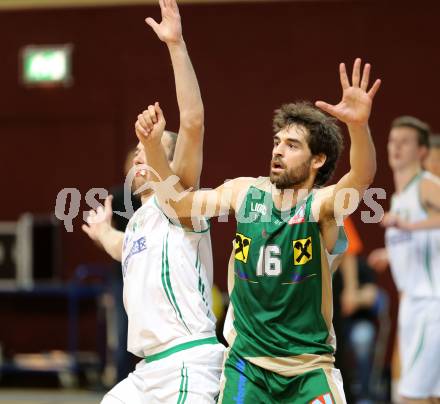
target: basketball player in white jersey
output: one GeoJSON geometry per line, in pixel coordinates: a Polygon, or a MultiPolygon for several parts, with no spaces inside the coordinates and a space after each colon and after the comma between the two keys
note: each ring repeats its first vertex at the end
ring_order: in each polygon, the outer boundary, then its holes
{"type": "MultiPolygon", "coordinates": [[[[131,374],[103,397],[102,404],[214,403],[218,394],[224,347],[218,343],[215,334],[215,319],[211,307],[212,267],[212,255],[208,221],[197,222],[189,220],[180,226],[169,220],[156,203],[154,195],[150,189],[141,194],[142,204],[130,220],[124,235],[111,227],[111,198],[106,199],[105,207],[91,213],[89,224],[82,227],[90,237],[98,241],[112,257],[121,260],[124,279],[124,303],[128,318],[128,350],[142,359],[131,374]]],[[[175,0],[160,0],[163,21],[159,24],[150,18],[146,20],[161,40],[168,45],[174,70],[180,115],[180,127],[171,168],[187,187],[198,188],[202,163],[203,127],[204,111],[197,80],[182,37],[179,11],[175,0]]],[[[143,147],[139,143],[134,161],[136,185],[144,185],[149,177],[143,147]]]]}
{"type": "MultiPolygon", "coordinates": [[[[405,116],[396,119],[392,125],[388,143],[389,163],[393,171],[395,191],[392,197],[390,211],[385,216],[383,222],[386,229],[386,253],[389,260],[394,281],[400,294],[398,328],[399,348],[402,368],[398,392],[405,403],[440,403],[440,180],[431,174],[422,170],[422,162],[429,150],[429,126],[416,118],[405,116]]],[[[383,254],[377,250],[376,256],[383,254]]],[[[370,261],[375,261],[374,254],[370,261]]]]}

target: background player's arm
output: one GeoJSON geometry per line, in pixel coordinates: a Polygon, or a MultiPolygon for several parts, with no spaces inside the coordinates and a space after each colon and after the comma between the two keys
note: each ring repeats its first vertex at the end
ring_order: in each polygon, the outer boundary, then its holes
{"type": "Polygon", "coordinates": [[[87,219],[87,224],[82,224],[82,230],[114,259],[118,261],[122,261],[122,249],[124,233],[115,229],[111,224],[112,216],[112,210],[111,203],[112,197],[108,196],[104,203],[104,207],[99,206],[96,211],[91,210],[87,219]]]}
{"type": "Polygon", "coordinates": [[[146,23],[150,25],[160,39],[167,44],[171,59],[174,73],[177,98],[180,115],[180,126],[173,161],[171,165],[172,170],[180,179],[184,187],[198,188],[202,166],[204,125],[204,108],[196,75],[189,57],[182,33],[181,20],[178,7],[175,0],[160,0],[162,19],[160,25],[151,18],[147,18],[146,23]]]}
{"type": "Polygon", "coordinates": [[[399,216],[398,214],[386,213],[382,221],[382,225],[385,227],[396,227],[403,230],[412,231],[440,228],[440,180],[425,178],[421,181],[420,188],[420,198],[424,208],[427,212],[429,216],[425,219],[417,222],[410,222],[399,216]]]}
{"type": "MultiPolygon", "coordinates": [[[[351,141],[350,154],[350,170],[335,186],[329,187],[320,191],[321,196],[319,216],[319,221],[324,220],[334,221],[334,218],[348,213],[348,203],[354,204],[354,200],[347,200],[339,206],[335,202],[338,192],[347,189],[353,189],[359,193],[359,200],[374,178],[376,171],[376,153],[368,125],[373,99],[380,85],[380,79],[376,81],[368,92],[370,65],[366,63],[361,76],[361,59],[356,59],[353,68],[352,83],[350,84],[344,63],[340,64],[340,77],[343,93],[341,102],[336,105],[331,105],[321,101],[316,102],[316,106],[343,122],[347,125],[351,141]]],[[[350,205],[350,210],[354,211],[355,207],[350,205]]]]}
{"type": "Polygon", "coordinates": [[[343,289],[341,295],[341,308],[344,315],[348,316],[352,314],[357,308],[357,295],[359,287],[358,274],[358,269],[357,256],[352,254],[345,253],[340,264],[340,269],[343,281],[343,289]]]}
{"type": "Polygon", "coordinates": [[[440,181],[437,179],[432,179],[426,178],[422,180],[420,187],[421,199],[423,204],[425,208],[428,213],[428,218],[425,220],[410,224],[410,230],[418,230],[427,229],[440,228],[440,181]]]}
{"type": "Polygon", "coordinates": [[[370,266],[377,271],[381,272],[387,269],[389,265],[389,259],[388,254],[386,248],[377,248],[372,251],[368,256],[367,261],[370,266]]]}

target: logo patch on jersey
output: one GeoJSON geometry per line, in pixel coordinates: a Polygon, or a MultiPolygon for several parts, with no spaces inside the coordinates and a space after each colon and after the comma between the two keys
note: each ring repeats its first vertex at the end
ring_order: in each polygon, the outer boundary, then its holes
{"type": "Polygon", "coordinates": [[[330,393],[326,393],[328,394],[325,394],[315,398],[314,400],[310,401],[310,403],[308,404],[334,404],[334,402],[330,393]]]}
{"type": "Polygon", "coordinates": [[[235,259],[243,262],[246,263],[248,258],[249,250],[251,242],[251,238],[249,238],[237,232],[234,240],[235,258],[235,259]]]}
{"type": "Polygon", "coordinates": [[[259,213],[264,216],[267,214],[267,208],[264,204],[260,203],[256,203],[252,202],[251,205],[251,211],[259,213]]]}
{"type": "Polygon", "coordinates": [[[124,261],[122,269],[123,270],[123,274],[124,278],[125,276],[130,258],[134,255],[139,253],[143,251],[147,248],[146,244],[146,240],[144,236],[133,242],[131,249],[124,261]]]}
{"type": "Polygon", "coordinates": [[[294,257],[294,265],[303,265],[310,261],[313,257],[312,252],[312,239],[313,238],[309,237],[305,239],[300,239],[293,241],[294,257]]]}
{"type": "Polygon", "coordinates": [[[295,213],[293,217],[288,221],[288,224],[291,225],[302,223],[305,221],[305,209],[306,205],[304,203],[295,213]]]}

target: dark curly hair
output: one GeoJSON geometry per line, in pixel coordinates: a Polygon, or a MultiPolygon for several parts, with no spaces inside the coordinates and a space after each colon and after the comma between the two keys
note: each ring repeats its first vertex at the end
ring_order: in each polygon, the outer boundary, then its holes
{"type": "Polygon", "coordinates": [[[313,155],[325,154],[326,158],[324,165],[318,170],[314,184],[320,186],[325,184],[332,176],[335,170],[337,162],[343,149],[343,142],[341,133],[335,119],[325,114],[308,102],[298,102],[294,103],[284,104],[278,109],[274,111],[273,128],[276,133],[285,128],[291,125],[298,125],[304,127],[308,133],[308,145],[313,155]]]}

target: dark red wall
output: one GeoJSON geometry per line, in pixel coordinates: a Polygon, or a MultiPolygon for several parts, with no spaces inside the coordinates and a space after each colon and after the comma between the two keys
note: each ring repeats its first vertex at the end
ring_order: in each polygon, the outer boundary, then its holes
{"type": "MultiPolygon", "coordinates": [[[[228,178],[267,174],[271,148],[271,112],[285,101],[322,99],[335,102],[339,96],[338,63],[360,56],[373,64],[373,75],[383,78],[383,86],[375,103],[371,124],[378,151],[379,169],[375,184],[390,192],[392,181],[386,159],[386,141],[389,122],[399,114],[415,114],[438,128],[438,73],[440,69],[438,22],[440,2],[417,1],[410,6],[380,0],[376,1],[324,1],[213,5],[181,5],[184,33],[201,85],[206,111],[206,141],[202,185],[209,188],[218,185],[228,178]]],[[[64,187],[77,187],[83,195],[91,187],[108,187],[121,181],[124,153],[134,142],[133,125],[137,114],[150,102],[161,100],[170,129],[177,129],[178,117],[171,68],[166,48],[143,22],[145,16],[159,17],[158,7],[137,7],[7,12],[0,13],[1,72],[0,77],[1,188],[0,220],[15,220],[20,213],[27,211],[43,213],[53,211],[57,192],[64,187]],[[55,44],[68,42],[74,44],[73,61],[74,86],[66,89],[26,89],[19,85],[18,49],[25,44],[55,44]]],[[[75,231],[64,235],[64,273],[66,278],[78,263],[106,259],[80,231],[81,217],[75,221],[75,231]]],[[[226,261],[230,251],[233,226],[215,224],[213,234],[217,284],[225,287],[226,261]]],[[[357,215],[356,220],[368,250],[382,244],[384,232],[376,225],[361,225],[357,215]]],[[[337,178],[347,169],[347,153],[339,165],[337,178]]]]}

